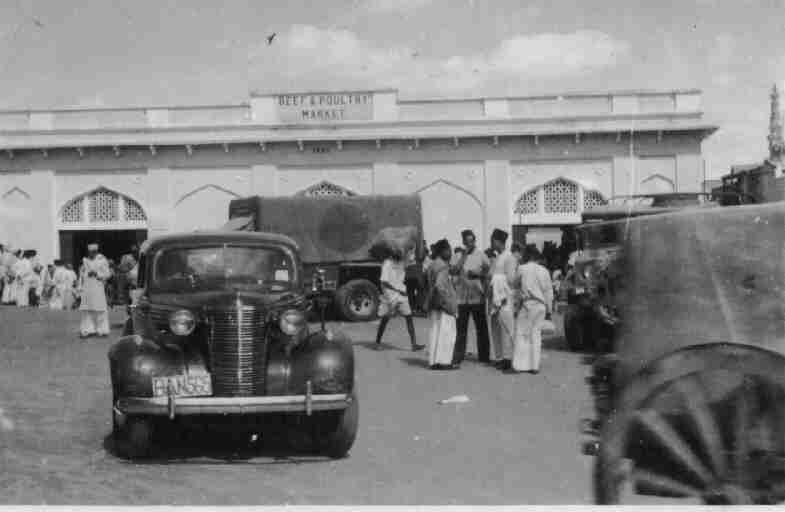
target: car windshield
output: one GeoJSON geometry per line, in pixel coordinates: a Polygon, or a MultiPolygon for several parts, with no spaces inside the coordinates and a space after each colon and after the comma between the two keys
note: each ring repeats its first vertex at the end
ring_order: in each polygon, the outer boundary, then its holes
{"type": "Polygon", "coordinates": [[[289,254],[280,248],[231,246],[218,245],[187,248],[176,248],[166,249],[158,253],[154,261],[152,289],[159,292],[182,293],[197,291],[211,291],[234,290],[268,292],[281,292],[291,290],[294,285],[295,273],[293,261],[289,254]]]}

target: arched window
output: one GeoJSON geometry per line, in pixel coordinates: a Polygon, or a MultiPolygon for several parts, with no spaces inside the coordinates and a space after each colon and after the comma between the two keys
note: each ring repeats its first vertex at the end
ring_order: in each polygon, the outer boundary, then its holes
{"type": "Polygon", "coordinates": [[[347,197],[357,195],[352,191],[327,181],[322,181],[307,188],[296,195],[311,197],[332,196],[343,196],[347,197]]]}
{"type": "Polygon", "coordinates": [[[61,211],[60,220],[62,225],[100,225],[104,226],[127,225],[145,225],[147,221],[146,214],[139,203],[126,196],[105,188],[98,188],[88,193],[73,198],[64,205],[61,211]]]}
{"type": "Polygon", "coordinates": [[[600,192],[594,190],[590,190],[584,189],[583,209],[586,210],[600,206],[606,205],[607,201],[600,192]]]}
{"type": "Polygon", "coordinates": [[[560,178],[543,185],[544,199],[544,212],[547,214],[574,214],[579,212],[578,195],[578,185],[574,183],[560,178]]]}
{"type": "Polygon", "coordinates": [[[529,215],[538,213],[538,188],[527,192],[520,196],[515,206],[514,213],[524,215],[529,215]]]}

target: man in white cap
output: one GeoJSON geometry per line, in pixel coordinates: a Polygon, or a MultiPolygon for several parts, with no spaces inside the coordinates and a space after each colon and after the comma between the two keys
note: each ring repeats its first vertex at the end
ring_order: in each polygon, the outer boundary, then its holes
{"type": "Polygon", "coordinates": [[[80,309],[82,316],[80,327],[80,334],[83,339],[96,334],[102,337],[108,336],[109,332],[108,311],[105,288],[105,282],[111,276],[108,260],[98,252],[98,244],[88,244],[88,256],[83,259],[80,275],[81,301],[80,309]]]}

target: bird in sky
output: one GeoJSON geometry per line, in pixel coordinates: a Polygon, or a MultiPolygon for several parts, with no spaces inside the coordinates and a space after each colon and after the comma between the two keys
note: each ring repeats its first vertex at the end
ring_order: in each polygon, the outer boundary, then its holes
{"type": "Polygon", "coordinates": [[[268,46],[269,45],[271,45],[273,41],[277,34],[278,33],[273,33],[266,38],[268,46]]]}
{"type": "Polygon", "coordinates": [[[35,25],[40,28],[43,28],[44,26],[42,22],[37,19],[33,18],[32,20],[35,25]]]}

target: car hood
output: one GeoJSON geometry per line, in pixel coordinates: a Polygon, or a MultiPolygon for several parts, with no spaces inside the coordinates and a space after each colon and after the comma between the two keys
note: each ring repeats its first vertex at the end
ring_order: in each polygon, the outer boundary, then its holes
{"type": "Polygon", "coordinates": [[[195,309],[233,307],[238,300],[244,303],[266,308],[294,304],[304,300],[303,294],[292,291],[273,293],[259,293],[255,292],[222,290],[218,291],[195,292],[186,294],[178,293],[161,293],[151,294],[150,303],[165,307],[195,309]]]}

